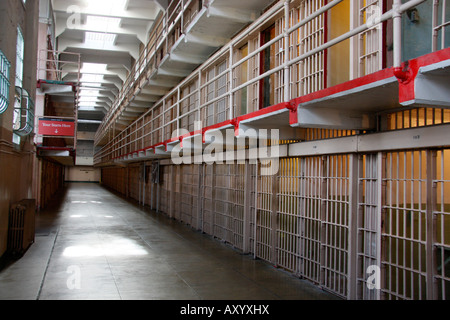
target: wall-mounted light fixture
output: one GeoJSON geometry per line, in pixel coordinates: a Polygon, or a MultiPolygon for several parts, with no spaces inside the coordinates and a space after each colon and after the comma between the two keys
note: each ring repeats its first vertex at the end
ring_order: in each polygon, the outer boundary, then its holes
{"type": "Polygon", "coordinates": [[[414,23],[418,23],[419,21],[419,13],[417,9],[415,8],[408,10],[406,13],[410,21],[410,22],[414,23]]]}

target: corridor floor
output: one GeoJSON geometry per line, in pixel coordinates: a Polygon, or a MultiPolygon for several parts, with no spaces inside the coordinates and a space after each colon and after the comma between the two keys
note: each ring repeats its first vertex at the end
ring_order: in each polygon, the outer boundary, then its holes
{"type": "Polygon", "coordinates": [[[194,230],[161,214],[143,209],[96,184],[68,184],[61,197],[52,207],[37,214],[36,225],[36,241],[22,258],[7,265],[0,272],[0,300],[208,300],[327,300],[336,298],[305,281],[299,279],[262,261],[247,255],[243,255],[224,244],[194,230]]]}

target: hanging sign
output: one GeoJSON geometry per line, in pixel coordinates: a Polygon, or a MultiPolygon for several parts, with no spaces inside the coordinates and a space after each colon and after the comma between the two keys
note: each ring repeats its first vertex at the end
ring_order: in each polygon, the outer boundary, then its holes
{"type": "Polygon", "coordinates": [[[75,122],[74,120],[41,118],[39,121],[39,135],[51,136],[72,137],[76,136],[75,135],[75,122]]]}

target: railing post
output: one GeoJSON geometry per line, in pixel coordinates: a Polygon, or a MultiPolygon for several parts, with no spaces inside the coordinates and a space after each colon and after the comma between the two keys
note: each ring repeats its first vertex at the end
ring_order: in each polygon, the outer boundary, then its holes
{"type": "Polygon", "coordinates": [[[434,0],[433,3],[432,22],[432,52],[437,51],[437,47],[438,31],[436,28],[438,23],[438,14],[439,0],[434,0]]]}
{"type": "Polygon", "coordinates": [[[290,0],[286,0],[284,6],[285,14],[284,37],[284,102],[286,102],[290,101],[290,77],[289,54],[289,20],[290,10],[289,6],[290,0]]]}
{"type": "Polygon", "coordinates": [[[229,94],[229,120],[233,119],[234,115],[234,114],[233,106],[234,108],[233,100],[233,94],[234,96],[232,89],[234,85],[233,84],[233,46],[230,46],[229,53],[229,66],[228,64],[229,72],[229,82],[228,80],[229,86],[228,90],[229,94]]]}
{"type": "Polygon", "coordinates": [[[402,43],[401,45],[402,37],[402,21],[401,14],[399,10],[401,5],[401,0],[394,0],[393,7],[393,56],[394,54],[393,60],[394,68],[400,68],[402,60],[402,43]]]}

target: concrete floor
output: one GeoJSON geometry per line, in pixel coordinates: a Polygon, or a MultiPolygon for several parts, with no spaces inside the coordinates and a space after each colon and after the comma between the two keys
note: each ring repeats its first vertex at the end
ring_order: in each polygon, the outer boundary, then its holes
{"type": "Polygon", "coordinates": [[[36,223],[36,241],[22,258],[7,265],[0,272],[0,300],[192,300],[325,300],[338,298],[319,289],[308,282],[299,279],[260,260],[254,260],[251,256],[243,255],[226,245],[162,215],[143,209],[96,184],[69,184],[59,200],[52,208],[38,213],[36,223]]]}

